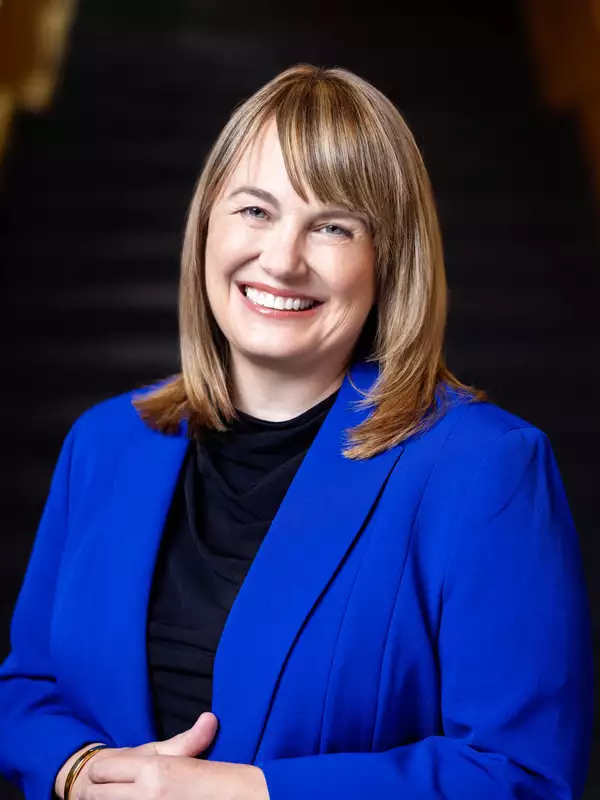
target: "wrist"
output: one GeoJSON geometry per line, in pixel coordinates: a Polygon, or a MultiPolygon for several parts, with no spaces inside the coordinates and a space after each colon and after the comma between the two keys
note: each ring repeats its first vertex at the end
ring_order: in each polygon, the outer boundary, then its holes
{"type": "Polygon", "coordinates": [[[60,769],[56,776],[54,788],[55,794],[62,800],[64,797],[65,785],[67,777],[71,769],[82,755],[91,749],[104,743],[96,742],[98,743],[88,743],[70,756],[60,769]]]}

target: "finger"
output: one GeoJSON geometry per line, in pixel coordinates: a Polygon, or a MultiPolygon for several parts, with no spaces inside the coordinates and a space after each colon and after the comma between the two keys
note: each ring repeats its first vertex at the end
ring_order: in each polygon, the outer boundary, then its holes
{"type": "Polygon", "coordinates": [[[173,755],[194,757],[202,753],[213,742],[218,726],[218,721],[215,715],[205,711],[191,728],[165,741],[154,743],[155,752],[162,755],[173,755]]]}
{"type": "Polygon", "coordinates": [[[89,766],[86,777],[94,784],[125,784],[135,782],[140,772],[147,764],[147,760],[138,754],[126,755],[121,754],[96,761],[92,761],[89,766]]]}
{"type": "Polygon", "coordinates": [[[76,794],[76,800],[143,800],[139,788],[134,784],[129,783],[125,784],[120,784],[96,784],[88,785],[76,794]]]}

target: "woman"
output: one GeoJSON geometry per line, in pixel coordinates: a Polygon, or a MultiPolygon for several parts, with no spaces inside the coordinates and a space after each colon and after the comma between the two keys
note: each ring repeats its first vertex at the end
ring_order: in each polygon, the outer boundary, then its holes
{"type": "Polygon", "coordinates": [[[225,799],[434,798],[573,798],[581,796],[589,756],[591,727],[590,627],[577,539],[550,446],[542,432],[489,403],[457,380],[442,363],[446,291],[439,229],[428,179],[414,140],[395,107],[372,86],[347,71],[298,66],[277,77],[236,110],[210,154],[191,204],[183,250],[180,307],[182,374],[157,387],[103,403],[78,419],[63,447],[13,622],[11,652],[0,673],[0,767],[33,800],[46,800],[53,791],[67,800],[225,799]]]}

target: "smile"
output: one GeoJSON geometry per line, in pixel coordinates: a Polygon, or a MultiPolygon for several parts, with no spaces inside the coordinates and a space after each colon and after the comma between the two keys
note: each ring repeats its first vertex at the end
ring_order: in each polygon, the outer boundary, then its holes
{"type": "Polygon", "coordinates": [[[285,297],[256,289],[250,286],[243,286],[241,289],[246,298],[253,304],[264,308],[282,311],[304,311],[313,308],[317,305],[317,301],[307,298],[285,297]]]}

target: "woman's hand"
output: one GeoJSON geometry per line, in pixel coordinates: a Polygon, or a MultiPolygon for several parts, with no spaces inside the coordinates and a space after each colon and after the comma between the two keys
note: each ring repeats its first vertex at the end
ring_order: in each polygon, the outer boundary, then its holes
{"type": "MultiPolygon", "coordinates": [[[[174,755],[196,756],[203,752],[212,743],[218,727],[218,721],[212,713],[205,713],[200,716],[192,728],[168,740],[161,742],[151,742],[135,748],[108,748],[100,750],[86,763],[73,784],[70,791],[70,800],[77,800],[78,796],[91,784],[88,773],[93,762],[109,758],[113,759],[134,754],[148,758],[159,754],[174,755]]],[[[57,777],[55,785],[55,791],[59,798],[63,800],[65,780],[70,768],[77,758],[88,747],[84,747],[70,758],[61,769],[57,777]]]]}
{"type": "Polygon", "coordinates": [[[196,759],[213,741],[218,725],[217,718],[208,712],[200,716],[192,728],[166,741],[149,743],[136,748],[108,749],[99,751],[86,765],[72,788],[71,797],[75,800],[152,800],[159,797],[164,800],[268,800],[269,795],[263,773],[259,768],[247,765],[202,761],[196,759]]]}
{"type": "Polygon", "coordinates": [[[255,766],[219,762],[199,761],[191,757],[162,755],[148,756],[139,755],[132,750],[127,754],[120,754],[93,762],[88,771],[89,783],[76,796],[78,800],[237,800],[268,800],[269,796],[264,776],[261,770],[255,766]]]}
{"type": "MultiPolygon", "coordinates": [[[[216,718],[213,714],[202,714],[191,729],[164,742],[153,742],[134,748],[108,748],[100,750],[86,763],[71,788],[70,795],[71,800],[76,799],[91,782],[88,776],[89,769],[94,761],[109,758],[119,758],[126,754],[135,754],[146,757],[151,757],[163,752],[167,754],[188,754],[188,751],[195,750],[194,756],[199,754],[209,746],[214,738],[218,725],[216,718]]],[[[86,750],[86,746],[69,758],[58,774],[55,784],[55,792],[61,800],[64,798],[64,789],[66,777],[72,765],[77,759],[80,754],[86,750]]]]}

